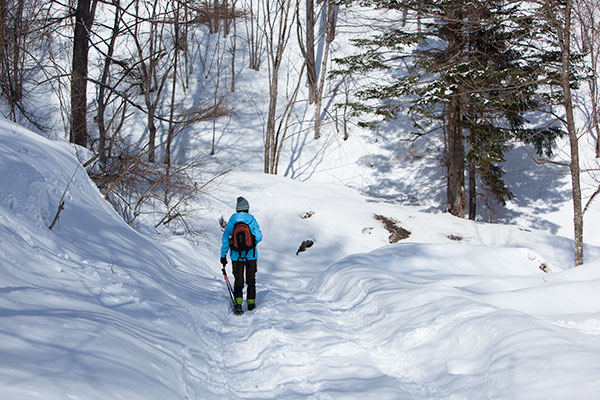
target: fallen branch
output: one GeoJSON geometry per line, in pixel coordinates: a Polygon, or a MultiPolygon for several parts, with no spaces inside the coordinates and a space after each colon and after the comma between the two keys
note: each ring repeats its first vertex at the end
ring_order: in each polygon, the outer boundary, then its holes
{"type": "Polygon", "coordinates": [[[75,176],[80,165],[78,162],[76,168],[61,197],[59,203],[57,211],[53,220],[49,227],[49,230],[52,230],[54,226],[58,220],[60,214],[64,209],[65,203],[64,199],[69,188],[75,176]]]}

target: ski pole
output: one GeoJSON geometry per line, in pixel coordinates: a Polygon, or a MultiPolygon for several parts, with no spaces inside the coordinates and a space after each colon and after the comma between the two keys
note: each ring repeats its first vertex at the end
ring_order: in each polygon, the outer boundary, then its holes
{"type": "Polygon", "coordinates": [[[235,302],[233,294],[233,290],[231,286],[230,282],[226,273],[225,268],[222,269],[222,270],[226,283],[228,290],[232,303],[232,304],[235,309],[235,302]]]}

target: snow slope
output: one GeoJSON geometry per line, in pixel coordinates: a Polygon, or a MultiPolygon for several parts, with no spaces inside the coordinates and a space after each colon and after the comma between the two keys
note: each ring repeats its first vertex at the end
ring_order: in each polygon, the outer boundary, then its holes
{"type": "MultiPolygon", "coordinates": [[[[377,202],[341,185],[305,182],[258,174],[233,172],[211,188],[196,222],[206,234],[194,242],[181,237],[147,237],[136,232],[121,221],[82,170],[68,145],[49,141],[3,120],[0,125],[0,380],[3,399],[370,399],[592,399],[600,396],[600,262],[596,261],[571,270],[572,242],[565,238],[516,226],[475,223],[413,207],[403,207],[377,202]],[[228,218],[238,195],[247,197],[266,237],[259,247],[258,308],[239,317],[232,315],[218,261],[221,232],[218,217],[228,218]],[[383,215],[411,233],[409,238],[390,246],[388,231],[373,215],[383,215]],[[53,231],[47,229],[71,177],[63,211],[53,231]],[[300,242],[311,238],[315,245],[296,255],[300,242]]],[[[598,260],[600,248],[588,244],[585,259],[598,260]]]]}

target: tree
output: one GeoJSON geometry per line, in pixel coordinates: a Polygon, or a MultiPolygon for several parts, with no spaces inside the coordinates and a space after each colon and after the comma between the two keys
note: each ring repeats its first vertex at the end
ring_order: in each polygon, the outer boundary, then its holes
{"type": "Polygon", "coordinates": [[[376,7],[401,13],[403,17],[391,20],[378,36],[355,40],[356,45],[367,50],[361,54],[340,60],[350,72],[391,71],[389,82],[372,84],[358,92],[359,101],[352,104],[356,111],[371,113],[384,118],[395,118],[400,112],[412,116],[416,137],[443,130],[445,147],[445,164],[447,172],[447,210],[453,215],[464,218],[466,210],[465,163],[468,163],[470,188],[469,209],[471,218],[475,218],[476,175],[480,175],[482,183],[489,187],[500,202],[512,196],[502,180],[503,172],[499,165],[510,141],[515,139],[534,144],[539,152],[550,148],[559,131],[553,127],[545,128],[523,129],[526,122],[524,114],[540,106],[540,97],[535,93],[540,84],[536,62],[543,54],[528,55],[524,50],[538,32],[532,26],[526,10],[503,1],[407,1],[399,3],[385,0],[374,0],[368,3],[376,7]]]}
{"type": "Polygon", "coordinates": [[[134,23],[133,29],[128,27],[137,52],[139,70],[140,86],[143,93],[146,110],[148,137],[148,162],[155,162],[155,158],[157,134],[157,111],[162,98],[163,92],[173,65],[167,58],[167,47],[163,45],[164,38],[163,33],[165,26],[166,11],[159,8],[160,4],[156,1],[136,0],[135,9],[135,15],[137,19],[134,23]],[[148,30],[141,29],[144,24],[148,30]]]}
{"type": "Polygon", "coordinates": [[[78,0],[76,9],[72,59],[71,90],[71,103],[70,142],[86,147],[88,143],[87,120],[87,90],[88,68],[89,40],[89,36],[92,26],[97,0],[78,0]]]}
{"type": "MultiPolygon", "coordinates": [[[[174,122],[176,105],[177,81],[177,76],[179,68],[179,55],[181,47],[181,32],[180,16],[182,9],[181,3],[177,2],[172,3],[173,8],[172,12],[173,14],[171,24],[173,28],[173,34],[174,54],[171,84],[171,91],[167,137],[165,145],[165,152],[164,161],[166,168],[167,182],[169,176],[169,172],[171,165],[171,156],[173,141],[175,137],[175,120],[174,122]]],[[[167,203],[168,194],[165,188],[165,203],[167,203]]]]}
{"type": "Polygon", "coordinates": [[[319,80],[315,97],[315,108],[314,131],[314,138],[318,139],[320,136],[322,104],[324,94],[325,80],[328,74],[327,69],[330,50],[330,46],[335,37],[337,11],[338,7],[333,1],[328,0],[324,1],[322,10],[325,15],[324,22],[325,27],[323,36],[324,46],[319,74],[319,80]]]}
{"type": "MultiPolygon", "coordinates": [[[[315,25],[314,0],[306,0],[305,9],[305,40],[302,40],[303,36],[302,31],[302,23],[300,19],[300,12],[296,12],[297,20],[298,40],[301,52],[304,58],[306,67],[306,74],[308,83],[309,99],[309,104],[313,104],[316,100],[317,90],[317,72],[315,56],[315,25]]],[[[300,2],[297,0],[296,7],[299,11],[300,7],[300,2]]]]}
{"type": "Polygon", "coordinates": [[[46,15],[51,13],[51,6],[39,0],[0,0],[0,96],[6,103],[6,112],[5,117],[17,122],[24,124],[28,123],[40,130],[45,130],[44,124],[40,122],[40,116],[37,112],[37,107],[31,103],[38,103],[34,91],[41,86],[39,79],[43,72],[44,64],[39,58],[50,47],[52,23],[46,15]]]}
{"type": "MultiPolygon", "coordinates": [[[[450,91],[447,101],[445,117],[445,123],[447,150],[447,204],[448,210],[451,214],[461,218],[465,216],[465,208],[466,202],[464,174],[465,170],[464,163],[465,154],[463,138],[462,116],[463,110],[463,90],[461,77],[458,73],[451,73],[446,78],[450,91]]],[[[457,3],[441,10],[445,23],[439,29],[440,37],[446,40],[447,46],[443,52],[434,51],[434,57],[439,59],[444,66],[452,68],[460,64],[462,56],[461,51],[464,44],[463,25],[463,11],[462,4],[457,3]]]]}
{"type": "Polygon", "coordinates": [[[466,17],[466,44],[463,52],[464,64],[469,66],[460,73],[465,93],[465,106],[462,120],[466,135],[469,190],[468,205],[470,219],[475,219],[478,199],[477,181],[481,182],[493,199],[502,205],[514,196],[503,180],[504,172],[502,167],[505,153],[512,148],[514,140],[534,144],[538,154],[550,154],[556,138],[562,134],[561,130],[554,126],[535,128],[525,128],[527,121],[524,117],[528,111],[538,110],[546,106],[546,100],[536,92],[540,85],[540,76],[546,75],[540,66],[542,59],[549,58],[545,51],[531,52],[527,50],[530,41],[536,40],[539,30],[525,14],[498,1],[490,1],[470,10],[466,17]],[[520,22],[517,26],[511,23],[516,16],[520,22]]]}
{"type": "Polygon", "coordinates": [[[267,18],[264,16],[265,10],[265,4],[264,0],[258,0],[255,4],[254,0],[248,0],[245,6],[248,11],[248,14],[246,20],[246,33],[248,53],[249,68],[256,71],[260,70],[265,49],[265,44],[264,40],[267,33],[263,31],[263,20],[267,18]]]}
{"type": "Polygon", "coordinates": [[[595,0],[581,0],[575,3],[575,13],[579,35],[574,37],[576,47],[578,52],[587,56],[587,64],[589,68],[591,76],[587,81],[588,87],[588,94],[589,104],[583,104],[588,121],[588,130],[595,135],[595,144],[596,158],[600,158],[600,90],[599,86],[600,72],[600,3],[595,0]]]}
{"type": "Polygon", "coordinates": [[[557,66],[558,81],[552,82],[560,87],[562,92],[562,99],[561,104],[564,110],[564,117],[559,117],[565,126],[568,134],[570,149],[570,157],[569,168],[571,177],[573,212],[574,242],[574,256],[575,266],[582,265],[584,260],[583,243],[583,217],[580,172],[578,135],[575,120],[572,88],[576,87],[574,80],[577,75],[574,50],[571,38],[573,18],[573,0],[560,1],[552,0],[543,0],[537,3],[540,8],[540,12],[551,29],[547,32],[558,42],[560,61],[557,66]]]}
{"type": "Polygon", "coordinates": [[[24,46],[28,38],[29,29],[27,20],[24,15],[25,12],[24,1],[21,1],[14,5],[10,2],[12,13],[9,13],[9,0],[0,0],[0,85],[2,96],[8,103],[10,118],[16,121],[19,104],[23,96],[23,79],[25,56],[24,46]]]}
{"type": "Polygon", "coordinates": [[[263,26],[265,36],[269,78],[269,104],[267,116],[267,124],[265,134],[264,173],[276,174],[277,168],[278,150],[283,138],[278,135],[277,120],[277,110],[279,91],[279,75],[285,50],[289,41],[291,30],[291,22],[293,17],[292,0],[265,0],[265,5],[264,22],[263,26]]]}
{"type": "Polygon", "coordinates": [[[112,142],[109,138],[110,127],[113,127],[114,135],[118,134],[125,120],[126,106],[126,102],[123,98],[120,105],[113,109],[111,115],[107,119],[106,111],[109,106],[117,97],[110,86],[111,79],[111,73],[117,40],[121,33],[120,28],[123,14],[129,10],[120,8],[120,0],[114,0],[114,19],[108,42],[102,67],[102,73],[97,84],[97,96],[96,100],[97,108],[96,121],[98,129],[98,143],[96,151],[97,152],[102,170],[105,168],[112,146],[112,142]]]}
{"type": "MultiPolygon", "coordinates": [[[[300,19],[300,13],[297,13],[297,25],[299,46],[305,62],[309,96],[309,104],[315,104],[314,131],[314,139],[319,139],[320,134],[322,103],[330,49],[330,46],[335,37],[336,18],[338,6],[329,0],[322,1],[321,15],[324,22],[322,32],[318,41],[324,41],[320,67],[317,68],[315,56],[315,25],[314,4],[314,0],[306,0],[305,40],[302,31],[302,22],[300,19]]],[[[297,9],[299,9],[299,1],[297,1],[297,9]]]]}

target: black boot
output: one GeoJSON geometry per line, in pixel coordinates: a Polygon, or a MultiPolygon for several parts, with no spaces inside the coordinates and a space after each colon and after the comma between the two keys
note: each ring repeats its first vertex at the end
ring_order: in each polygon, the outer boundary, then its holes
{"type": "Polygon", "coordinates": [[[253,310],[255,307],[256,290],[256,286],[254,285],[248,285],[247,290],[247,306],[249,311],[253,310]]]}

